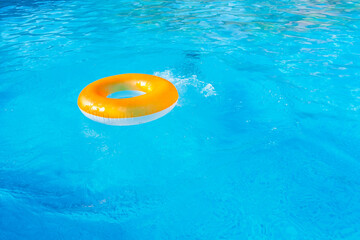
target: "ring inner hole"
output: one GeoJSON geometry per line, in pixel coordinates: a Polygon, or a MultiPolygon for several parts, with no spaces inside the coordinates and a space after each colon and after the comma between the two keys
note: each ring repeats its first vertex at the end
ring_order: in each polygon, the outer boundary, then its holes
{"type": "Polygon", "coordinates": [[[109,98],[119,99],[130,98],[140,96],[144,94],[145,94],[145,92],[136,90],[122,90],[124,91],[119,91],[112,93],[106,97],[109,98]]]}

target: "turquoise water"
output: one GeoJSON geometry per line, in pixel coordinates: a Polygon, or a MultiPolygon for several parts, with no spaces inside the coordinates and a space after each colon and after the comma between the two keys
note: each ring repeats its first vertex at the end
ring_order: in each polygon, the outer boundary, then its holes
{"type": "Polygon", "coordinates": [[[117,0],[89,1],[4,0],[0,4],[0,239],[254,239],[279,240],[360,239],[360,28],[360,4],[355,1],[306,0],[286,1],[121,1],[117,0]],[[87,84],[100,78],[130,72],[154,74],[172,81],[178,89],[180,97],[178,104],[169,115],[149,123],[127,127],[115,127],[99,124],[84,117],[76,105],[78,94],[87,84]]]}

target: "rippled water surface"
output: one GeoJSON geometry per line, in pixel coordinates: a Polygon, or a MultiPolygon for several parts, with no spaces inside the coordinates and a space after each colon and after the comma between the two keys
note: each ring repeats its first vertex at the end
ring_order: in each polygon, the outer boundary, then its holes
{"type": "Polygon", "coordinates": [[[82,0],[69,1],[3,0],[0,4],[0,239],[254,239],[279,240],[360,239],[360,3],[356,1],[308,0],[278,1],[178,1],[172,0],[158,1],[82,0]],[[171,113],[160,119],[146,124],[128,127],[113,127],[93,122],[82,115],[76,103],[79,92],[89,83],[103,77],[130,72],[154,74],[172,81],[178,89],[180,97],[178,104],[171,113]]]}

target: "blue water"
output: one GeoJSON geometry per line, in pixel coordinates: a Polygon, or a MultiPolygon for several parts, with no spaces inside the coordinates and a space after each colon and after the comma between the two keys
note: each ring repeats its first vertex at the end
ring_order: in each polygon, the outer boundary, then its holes
{"type": "Polygon", "coordinates": [[[360,4],[356,1],[308,0],[278,1],[184,1],[164,0],[130,1],[110,0],[96,1],[2,0],[0,7],[0,239],[87,239],[228,239],[279,240],[360,239],[360,4]],[[179,91],[180,98],[177,106],[166,116],[150,123],[127,127],[116,127],[99,124],[84,117],[77,107],[77,96],[87,84],[104,77],[131,72],[154,74],[172,81],[179,91]]]}

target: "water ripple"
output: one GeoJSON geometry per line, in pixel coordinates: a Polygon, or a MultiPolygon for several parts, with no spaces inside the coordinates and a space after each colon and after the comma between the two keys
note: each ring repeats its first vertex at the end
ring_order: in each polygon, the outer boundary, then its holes
{"type": "Polygon", "coordinates": [[[360,100],[360,4],[355,1],[310,0],[180,1],[119,1],[115,0],[91,1],[8,0],[0,3],[0,180],[0,236],[10,239],[29,239],[42,236],[39,225],[45,227],[44,239],[85,239],[123,238],[130,239],[358,239],[360,226],[359,188],[360,100]],[[161,76],[173,82],[179,90],[180,97],[177,108],[165,117],[151,123],[127,128],[110,128],[88,121],[77,110],[76,99],[81,89],[96,79],[126,72],[141,72],[161,76]],[[70,231],[60,231],[57,226],[62,224],[70,231]],[[21,230],[16,226],[28,226],[21,230]]]}

